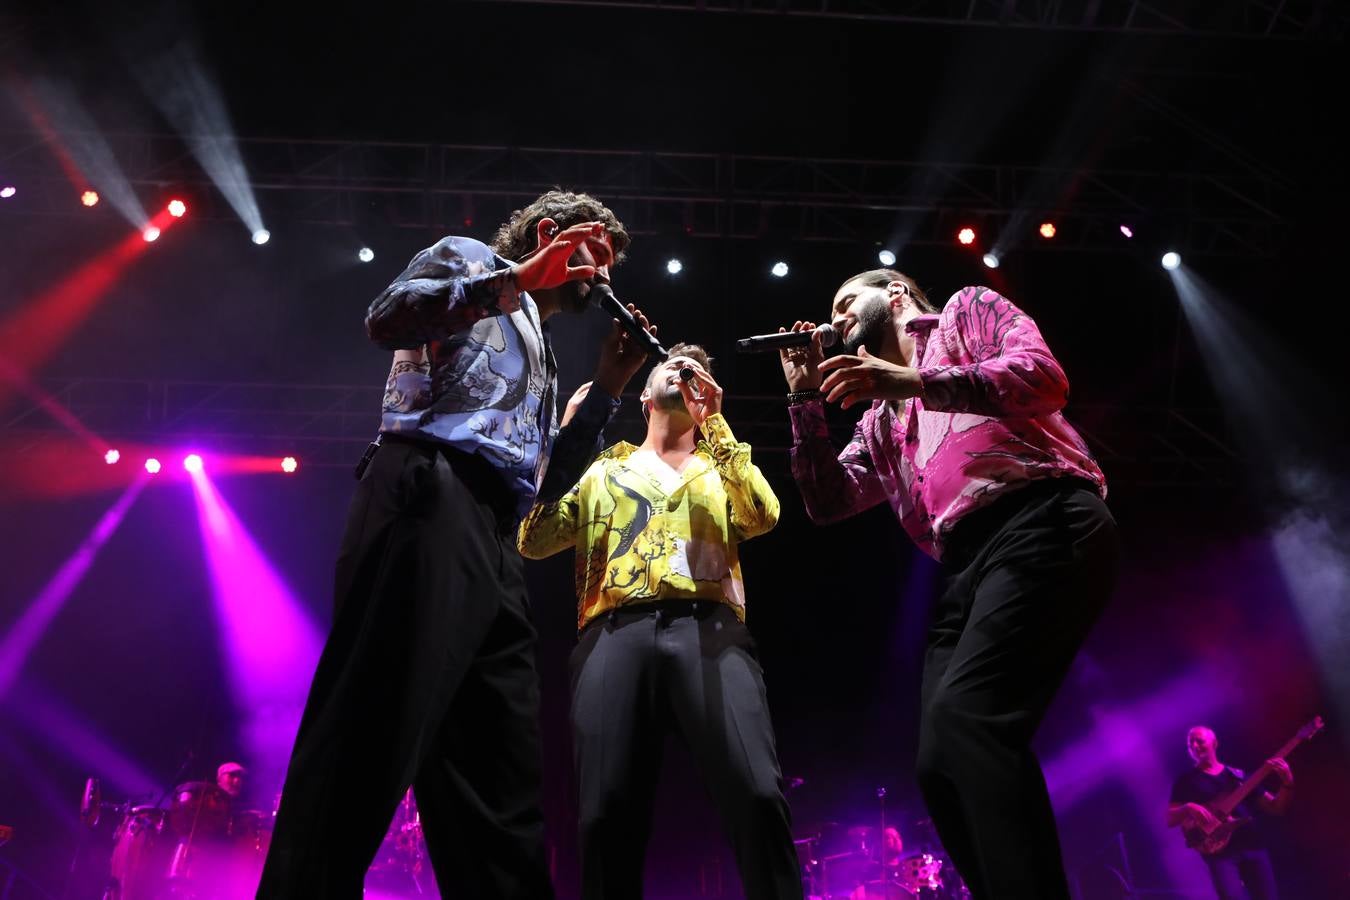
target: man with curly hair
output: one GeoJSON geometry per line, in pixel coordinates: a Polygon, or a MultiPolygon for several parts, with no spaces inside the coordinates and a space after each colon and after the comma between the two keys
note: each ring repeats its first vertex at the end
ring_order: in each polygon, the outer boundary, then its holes
{"type": "MultiPolygon", "coordinates": [[[[792,470],[811,519],[830,523],[886,502],[919,547],[943,563],[945,581],[933,615],[923,673],[917,775],[940,839],[975,897],[984,900],[1069,900],[1052,807],[1030,741],[1080,646],[1112,593],[1119,543],[1115,523],[1105,504],[1105,478],[1086,445],[1061,412],[1068,399],[1068,380],[1031,317],[989,287],[966,287],[951,297],[939,314],[911,277],[883,268],[850,277],[833,296],[831,319],[846,352],[824,360],[819,342],[781,352],[793,431],[792,470]],[[846,448],[837,455],[829,442],[823,402],[870,403],[846,448]]],[[[815,323],[796,322],[793,331],[811,330],[815,323]]]]}
{"type": "Polygon", "coordinates": [[[773,529],[779,514],[779,501],[751,459],[750,446],[736,441],[721,411],[723,390],[712,377],[708,355],[697,345],[679,344],[652,371],[640,397],[649,427],[641,448],[622,442],[606,450],[562,499],[537,504],[521,525],[520,550],[537,559],[576,546],[579,640],[570,660],[574,757],[579,787],[583,898],[640,898],[643,867],[665,737],[672,732],[689,748],[717,806],[736,855],[746,897],[755,900],[793,900],[803,893],[760,666],[745,621],[745,597],[737,544],[773,529]]]}
{"type": "Polygon", "coordinates": [[[591,284],[607,282],[629,241],[614,214],[589,195],[552,191],[512,215],[489,246],[465,237],[447,237],[419,253],[371,306],[365,324],[372,341],[395,353],[385,395],[380,439],[364,458],[336,568],[334,620],[299,728],[259,894],[260,898],[360,898],[367,868],[406,789],[415,790],[431,860],[443,894],[477,898],[550,898],[540,800],[539,699],[532,628],[515,536],[520,518],[538,497],[555,498],[574,483],[600,446],[601,431],[619,406],[618,396],[644,361],[644,351],[616,326],[601,351],[590,391],[572,407],[566,428],[557,429],[557,377],[546,321],[555,313],[583,310],[591,284]]]}

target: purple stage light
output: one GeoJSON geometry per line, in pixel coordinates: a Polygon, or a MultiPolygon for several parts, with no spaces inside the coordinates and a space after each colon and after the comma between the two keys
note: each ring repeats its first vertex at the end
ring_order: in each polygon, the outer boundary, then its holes
{"type": "Polygon", "coordinates": [[[255,777],[266,784],[268,770],[281,773],[289,755],[309,685],[322,645],[322,636],[205,473],[198,471],[191,476],[201,535],[212,582],[216,612],[233,695],[244,722],[244,742],[251,752],[255,777]]]}
{"type": "MultiPolygon", "coordinates": [[[[29,679],[25,679],[6,699],[5,706],[33,736],[43,741],[51,750],[59,753],[122,793],[143,796],[155,796],[161,789],[159,781],[151,776],[144,767],[114,746],[59,698],[40,688],[29,679]]],[[[72,809],[77,808],[79,793],[75,789],[69,801],[72,809]]]]}
{"type": "Polygon", "coordinates": [[[190,473],[198,473],[202,471],[204,465],[202,457],[198,454],[193,453],[186,456],[183,462],[184,469],[190,473]]]}
{"type": "Polygon", "coordinates": [[[159,460],[155,458],[148,458],[144,465],[146,472],[152,475],[157,474],[161,471],[161,464],[159,460]]]}
{"type": "Polygon", "coordinates": [[[104,460],[107,465],[114,465],[120,461],[120,452],[116,449],[108,449],[104,455],[104,460]]]}
{"type": "Polygon", "coordinates": [[[7,694],[29,656],[88,570],[101,548],[115,531],[145,485],[147,477],[142,475],[129,485],[113,506],[106,511],[89,535],[46,584],[0,640],[0,699],[7,694]]]}

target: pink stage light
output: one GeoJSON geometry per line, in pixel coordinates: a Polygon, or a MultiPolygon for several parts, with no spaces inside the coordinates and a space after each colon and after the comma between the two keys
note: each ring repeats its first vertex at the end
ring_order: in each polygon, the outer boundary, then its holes
{"type": "Polygon", "coordinates": [[[152,225],[146,227],[142,233],[143,240],[148,243],[156,241],[161,236],[161,229],[156,226],[152,225]]]}
{"type": "Polygon", "coordinates": [[[202,541],[213,587],[214,604],[232,692],[243,724],[243,736],[257,776],[259,769],[281,775],[291,750],[311,678],[322,647],[322,635],[204,471],[191,475],[202,541]]]}
{"type": "Polygon", "coordinates": [[[153,475],[159,473],[162,467],[160,461],[155,458],[148,458],[144,465],[146,472],[153,475]]]}
{"type": "Polygon", "coordinates": [[[100,196],[96,191],[90,190],[86,190],[81,195],[81,201],[84,206],[91,208],[97,205],[100,200],[100,196]]]}
{"type": "Polygon", "coordinates": [[[1121,224],[1119,228],[1120,232],[1125,238],[1129,239],[1133,237],[1134,233],[1131,227],[1125,224],[1121,224]]]}
{"type": "Polygon", "coordinates": [[[120,460],[120,452],[114,448],[106,451],[104,455],[104,460],[106,464],[111,465],[117,464],[120,460]]]}
{"type": "Polygon", "coordinates": [[[298,460],[292,456],[288,456],[283,458],[280,465],[283,472],[290,474],[295,472],[298,467],[298,460]]]}
{"type": "Polygon", "coordinates": [[[12,185],[7,185],[0,189],[0,198],[7,199],[14,197],[17,192],[16,188],[12,185]]]}
{"type": "Polygon", "coordinates": [[[175,218],[180,218],[187,212],[187,207],[185,203],[178,199],[173,199],[168,203],[167,208],[169,214],[175,218]]]}
{"type": "Polygon", "coordinates": [[[968,227],[964,227],[957,233],[957,240],[963,245],[968,246],[974,243],[976,235],[975,229],[968,227]]]}
{"type": "Polygon", "coordinates": [[[1051,222],[1047,221],[1042,223],[1039,227],[1039,235],[1048,240],[1054,238],[1057,232],[1056,226],[1051,222]]]}
{"type": "Polygon", "coordinates": [[[183,464],[184,469],[190,473],[198,473],[203,470],[204,464],[202,457],[196,453],[187,455],[184,459],[183,464]]]}

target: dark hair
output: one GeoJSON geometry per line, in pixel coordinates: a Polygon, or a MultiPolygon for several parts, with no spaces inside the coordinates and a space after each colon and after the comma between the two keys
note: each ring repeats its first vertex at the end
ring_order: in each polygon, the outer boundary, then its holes
{"type": "Polygon", "coordinates": [[[891,282],[900,281],[906,285],[920,310],[926,313],[936,313],[940,310],[929,300],[926,294],[911,277],[893,269],[887,268],[869,270],[846,279],[845,284],[855,281],[860,281],[865,287],[884,288],[891,282]]]}
{"type": "Polygon", "coordinates": [[[492,251],[508,260],[519,261],[536,248],[536,227],[543,218],[551,218],[562,228],[593,221],[603,223],[610,237],[616,265],[625,259],[624,252],[631,240],[624,226],[604,204],[588,194],[569,192],[556,189],[545,193],[524,208],[513,211],[508,221],[500,226],[490,242],[492,251]]]}

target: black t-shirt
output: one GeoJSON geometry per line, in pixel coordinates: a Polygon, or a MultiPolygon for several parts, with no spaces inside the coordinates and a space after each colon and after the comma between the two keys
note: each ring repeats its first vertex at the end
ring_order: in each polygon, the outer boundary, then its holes
{"type": "MultiPolygon", "coordinates": [[[[1197,803],[1203,805],[1234,790],[1241,785],[1244,778],[1242,772],[1226,766],[1218,775],[1211,775],[1194,768],[1177,778],[1173,786],[1170,800],[1172,804],[1197,803]]],[[[1265,842],[1260,830],[1260,820],[1256,802],[1263,788],[1259,787],[1234,809],[1232,815],[1240,819],[1253,819],[1250,823],[1237,829],[1224,852],[1233,852],[1264,847],[1265,842]]]]}

